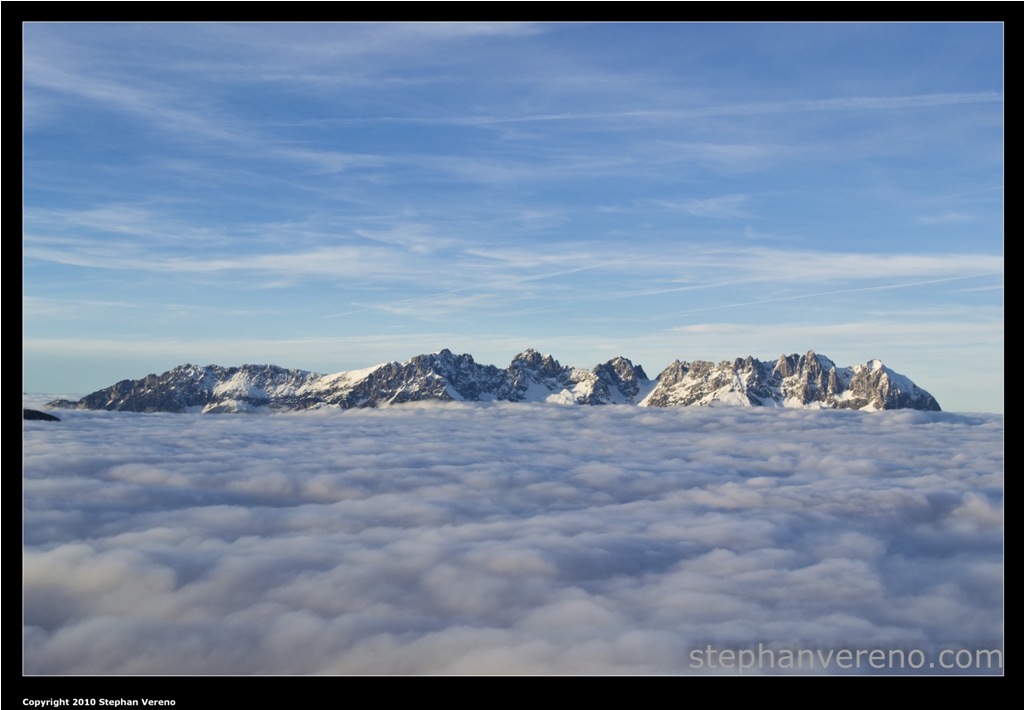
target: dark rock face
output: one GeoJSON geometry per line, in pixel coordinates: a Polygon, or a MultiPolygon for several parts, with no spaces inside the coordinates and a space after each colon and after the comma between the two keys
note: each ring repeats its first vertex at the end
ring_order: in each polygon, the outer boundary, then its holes
{"type": "Polygon", "coordinates": [[[417,356],[405,363],[392,362],[375,369],[363,382],[357,383],[345,397],[327,400],[331,404],[338,404],[344,408],[370,406],[428,400],[462,400],[479,401],[481,396],[500,387],[504,380],[502,371],[493,366],[483,366],[476,363],[470,354],[455,355],[446,349],[438,353],[417,356]]]}
{"type": "Polygon", "coordinates": [[[26,420],[51,421],[61,421],[58,417],[36,410],[23,408],[23,419],[26,420]]]}
{"type": "Polygon", "coordinates": [[[233,367],[183,365],[161,375],[150,375],[140,380],[125,380],[73,403],[62,399],[49,404],[54,407],[142,412],[237,412],[263,410],[296,410],[326,407],[374,407],[420,401],[544,401],[568,404],[626,404],[659,407],[722,404],[757,406],[807,406],[862,409],[918,408],[938,410],[938,405],[929,394],[875,360],[863,366],[839,369],[827,358],[814,354],[781,356],[776,362],[763,363],[751,357],[716,364],[706,361],[674,362],[654,381],[626,358],[617,357],[590,370],[564,366],[552,357],[530,349],[516,356],[505,370],[476,363],[470,354],[455,355],[448,350],[416,356],[405,363],[391,362],[363,370],[326,375],[268,365],[233,367]]]}
{"type": "Polygon", "coordinates": [[[643,383],[649,380],[641,366],[632,364],[630,360],[621,357],[617,357],[605,363],[594,366],[593,373],[599,382],[603,384],[610,397],[614,399],[613,392],[617,390],[626,400],[630,404],[637,404],[643,383]]]}

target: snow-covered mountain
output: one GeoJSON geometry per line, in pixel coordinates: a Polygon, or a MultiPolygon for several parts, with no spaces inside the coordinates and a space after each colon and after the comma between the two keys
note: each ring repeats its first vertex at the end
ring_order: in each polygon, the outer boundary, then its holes
{"type": "Polygon", "coordinates": [[[774,362],[762,362],[751,357],[718,363],[699,361],[690,363],[675,361],[659,375],[657,387],[640,405],[657,407],[724,404],[870,410],[907,408],[937,411],[941,408],[934,398],[905,377],[887,368],[877,358],[863,365],[839,368],[828,358],[811,351],[804,355],[784,355],[774,362]]]}
{"type": "Polygon", "coordinates": [[[456,355],[446,349],[436,353],[417,356],[403,363],[391,362],[369,368],[327,375],[269,365],[233,367],[182,365],[159,376],[154,374],[140,380],[125,380],[73,402],[65,400],[50,402],[51,407],[146,412],[230,412],[383,406],[421,400],[543,402],[566,404],[625,404],[656,407],[727,404],[753,406],[820,407],[874,410],[902,408],[940,410],[935,398],[877,360],[847,368],[838,368],[826,357],[814,354],[782,356],[775,362],[763,363],[750,357],[718,363],[674,361],[656,380],[649,380],[641,367],[620,356],[589,370],[561,365],[551,357],[530,349],[516,356],[505,370],[476,363],[470,354],[456,355]]]}

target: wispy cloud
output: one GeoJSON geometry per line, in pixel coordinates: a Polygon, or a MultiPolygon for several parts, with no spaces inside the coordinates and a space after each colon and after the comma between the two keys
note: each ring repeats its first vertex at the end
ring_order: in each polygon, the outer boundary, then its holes
{"type": "Polygon", "coordinates": [[[894,96],[865,96],[839,97],[815,100],[802,100],[737,104],[720,104],[668,109],[640,108],[607,112],[574,112],[496,116],[492,115],[429,117],[378,116],[334,120],[340,123],[394,122],[401,123],[465,125],[485,125],[502,123],[605,120],[681,119],[722,116],[740,116],[785,113],[891,110],[1003,102],[1003,94],[996,92],[976,92],[894,96]]]}
{"type": "Polygon", "coordinates": [[[1002,273],[1004,263],[1003,256],[983,254],[891,254],[838,252],[757,248],[715,251],[710,249],[699,257],[702,265],[712,265],[749,272],[759,272],[766,278],[815,281],[844,279],[857,279],[971,275],[1002,273]]]}
{"type": "MultiPolygon", "coordinates": [[[[980,338],[994,342],[1001,342],[1003,338],[1003,325],[999,314],[991,313],[986,319],[973,312],[970,317],[951,322],[941,321],[934,318],[921,320],[896,320],[880,318],[839,323],[818,324],[808,323],[786,323],[766,325],[745,323],[706,323],[672,327],[671,331],[689,335],[696,335],[727,339],[734,343],[749,342],[761,342],[770,337],[775,340],[790,340],[794,342],[808,342],[816,339],[834,341],[838,336],[844,339],[844,350],[854,344],[878,339],[883,336],[926,336],[931,342],[947,341],[964,338],[974,340],[980,338]]],[[[866,354],[865,359],[874,357],[866,354]]]]}
{"type": "Polygon", "coordinates": [[[777,232],[763,233],[750,226],[746,226],[743,231],[744,236],[750,239],[772,239],[783,236],[791,236],[801,230],[797,229],[789,229],[777,232]]]}
{"type": "Polygon", "coordinates": [[[379,168],[385,166],[389,162],[387,158],[379,155],[342,153],[334,151],[314,150],[295,148],[277,148],[272,151],[276,156],[293,161],[316,166],[319,171],[325,173],[332,173],[361,168],[379,168]]]}
{"type": "MultiPolygon", "coordinates": [[[[846,294],[885,291],[961,280],[968,278],[977,278],[977,276],[957,276],[940,279],[935,279],[865,287],[853,289],[844,289],[762,298],[757,300],[741,302],[725,303],[656,316],[654,319],[668,319],[688,314],[732,308],[743,308],[772,303],[778,303],[846,294]]],[[[979,276],[1001,276],[1002,272],[995,272],[990,274],[982,274],[979,276]]]]}
{"type": "Polygon", "coordinates": [[[223,125],[225,119],[213,122],[208,116],[179,107],[182,101],[174,101],[175,96],[168,95],[169,88],[165,86],[150,89],[140,88],[114,78],[101,78],[93,74],[67,68],[29,56],[25,58],[24,72],[26,89],[39,88],[74,96],[141,117],[164,129],[180,134],[215,139],[221,141],[236,142],[239,138],[236,125],[232,131],[223,125]]]}
{"type": "Polygon", "coordinates": [[[400,301],[364,304],[356,302],[353,306],[362,306],[367,310],[374,310],[388,313],[413,316],[425,320],[441,320],[449,314],[466,310],[486,308],[492,309],[503,301],[498,295],[486,293],[458,296],[446,294],[433,294],[400,301]]]}
{"type": "Polygon", "coordinates": [[[702,199],[689,199],[678,203],[670,202],[654,201],[654,203],[670,209],[682,211],[695,216],[704,217],[734,218],[751,216],[740,208],[747,201],[748,195],[734,194],[702,199]]]}
{"type": "Polygon", "coordinates": [[[958,289],[954,292],[960,293],[981,292],[983,291],[998,290],[1005,288],[1003,283],[998,284],[976,287],[972,288],[958,289]]]}
{"type": "Polygon", "coordinates": [[[763,144],[685,143],[676,143],[663,146],[675,152],[679,158],[737,169],[744,169],[763,166],[771,159],[784,152],[790,152],[791,149],[783,150],[780,146],[763,144]]]}
{"type": "Polygon", "coordinates": [[[973,218],[969,215],[964,213],[954,212],[947,212],[943,214],[931,216],[921,216],[917,218],[917,221],[923,224],[942,224],[957,223],[969,221],[973,218]]]}

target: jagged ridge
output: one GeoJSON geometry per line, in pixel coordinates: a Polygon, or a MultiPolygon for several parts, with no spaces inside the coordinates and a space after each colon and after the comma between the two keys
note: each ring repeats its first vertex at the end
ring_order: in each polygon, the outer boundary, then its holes
{"type": "Polygon", "coordinates": [[[823,407],[873,410],[903,408],[940,410],[935,398],[877,360],[847,368],[838,368],[828,358],[814,354],[782,356],[772,364],[749,357],[720,363],[675,361],[653,381],[627,358],[617,357],[590,370],[560,365],[554,358],[529,349],[515,357],[506,369],[476,363],[470,354],[456,355],[446,349],[436,353],[417,356],[404,363],[392,362],[361,370],[326,375],[270,365],[233,367],[182,365],[159,376],[154,374],[140,380],[125,380],[73,402],[61,399],[48,404],[53,407],[141,412],[236,412],[240,411],[372,407],[416,401],[541,401],[580,405],[623,404],[657,407],[723,404],[754,406],[823,407]]]}
{"type": "Polygon", "coordinates": [[[765,363],[750,357],[715,364],[703,361],[690,363],[675,361],[659,376],[657,387],[642,404],[657,407],[726,404],[762,406],[815,407],[867,410],[908,408],[939,411],[940,407],[932,396],[905,377],[887,368],[877,359],[853,367],[839,368],[828,358],[810,351],[804,355],[782,355],[777,361],[765,363]]]}

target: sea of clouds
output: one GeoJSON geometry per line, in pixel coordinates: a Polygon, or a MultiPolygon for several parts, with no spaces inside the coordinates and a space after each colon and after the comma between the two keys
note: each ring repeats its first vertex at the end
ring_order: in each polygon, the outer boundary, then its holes
{"type": "MultiPolygon", "coordinates": [[[[27,674],[672,673],[738,672],[694,666],[694,649],[720,649],[922,650],[933,664],[939,651],[1003,647],[1003,417],[910,411],[866,412],[712,408],[563,407],[550,405],[449,403],[360,410],[254,415],[192,415],[60,411],[63,422],[24,422],[24,669],[27,674]]],[[[913,672],[977,672],[932,668],[913,672]]]]}

